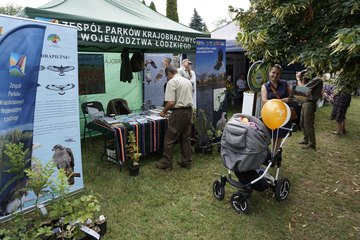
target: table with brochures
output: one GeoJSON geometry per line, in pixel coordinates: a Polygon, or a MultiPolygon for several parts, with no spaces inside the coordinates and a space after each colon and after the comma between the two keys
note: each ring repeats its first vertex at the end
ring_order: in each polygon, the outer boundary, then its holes
{"type": "Polygon", "coordinates": [[[141,154],[144,155],[160,150],[163,146],[163,142],[169,119],[160,117],[158,112],[147,112],[147,114],[135,114],[123,115],[112,117],[106,117],[92,121],[87,124],[88,128],[98,131],[104,136],[104,150],[102,154],[101,159],[105,158],[111,161],[118,163],[119,165],[123,165],[127,159],[126,149],[127,141],[127,137],[130,131],[134,131],[136,138],[137,145],[141,154]]]}

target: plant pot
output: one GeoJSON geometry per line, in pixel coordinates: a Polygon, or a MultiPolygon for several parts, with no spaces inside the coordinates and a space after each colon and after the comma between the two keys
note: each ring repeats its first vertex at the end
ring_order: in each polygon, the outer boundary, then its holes
{"type": "Polygon", "coordinates": [[[105,235],[107,232],[107,222],[105,219],[101,221],[95,221],[95,226],[99,227],[100,231],[98,232],[100,235],[101,236],[105,235]]]}
{"type": "Polygon", "coordinates": [[[139,165],[134,165],[136,166],[132,165],[129,165],[129,172],[130,176],[135,176],[139,175],[139,171],[140,167],[139,165]]]}
{"type": "Polygon", "coordinates": [[[195,151],[203,154],[212,154],[213,145],[212,144],[209,144],[205,145],[199,146],[195,148],[195,151]]]}

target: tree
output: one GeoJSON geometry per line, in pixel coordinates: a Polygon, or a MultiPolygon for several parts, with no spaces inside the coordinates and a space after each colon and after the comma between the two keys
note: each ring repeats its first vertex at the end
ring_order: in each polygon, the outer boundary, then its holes
{"type": "Polygon", "coordinates": [[[166,17],[167,17],[172,20],[176,22],[179,22],[179,19],[177,11],[177,0],[167,0],[166,11],[166,17]]]}
{"type": "Polygon", "coordinates": [[[202,18],[198,13],[194,7],[194,12],[190,22],[189,27],[195,30],[197,30],[203,32],[207,31],[207,28],[205,23],[204,23],[202,18]]]}
{"type": "Polygon", "coordinates": [[[22,11],[22,6],[21,6],[14,4],[10,3],[12,4],[7,4],[3,6],[0,6],[0,14],[10,15],[14,15],[18,13],[21,9],[22,11]]]}
{"type": "Polygon", "coordinates": [[[152,0],[149,6],[149,8],[155,11],[156,13],[157,11],[155,5],[153,1],[152,0]]]}
{"type": "Polygon", "coordinates": [[[145,0],[143,0],[142,3],[147,6],[145,0]]]}
{"type": "Polygon", "coordinates": [[[218,19],[218,20],[213,22],[213,24],[215,27],[215,29],[218,29],[230,23],[232,21],[230,21],[225,18],[220,18],[222,19],[218,19]]]}
{"type": "Polygon", "coordinates": [[[235,20],[239,22],[241,32],[238,33],[238,40],[247,51],[248,57],[253,61],[262,59],[267,63],[281,62],[292,63],[300,63],[307,67],[311,67],[317,75],[325,72],[332,73],[338,73],[339,84],[354,87],[359,86],[360,66],[360,12],[358,0],[324,0],[320,1],[310,0],[290,0],[286,1],[268,0],[250,0],[250,7],[246,12],[242,9],[235,9],[230,6],[228,11],[236,13],[235,20]]]}

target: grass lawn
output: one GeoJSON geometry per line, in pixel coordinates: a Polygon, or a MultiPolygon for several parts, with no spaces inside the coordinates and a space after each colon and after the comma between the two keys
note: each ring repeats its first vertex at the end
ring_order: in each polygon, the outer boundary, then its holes
{"type": "MultiPolygon", "coordinates": [[[[225,188],[225,197],[223,201],[216,200],[212,194],[212,183],[217,178],[216,174],[225,174],[226,170],[223,165],[219,154],[214,150],[212,155],[193,154],[193,165],[190,170],[182,169],[175,164],[173,171],[161,171],[154,167],[155,161],[161,158],[161,153],[146,156],[141,159],[140,176],[131,177],[125,168],[121,171],[119,167],[113,163],[100,160],[103,143],[101,138],[94,139],[94,146],[89,139],[82,147],[83,171],[86,190],[99,194],[102,210],[108,221],[108,232],[103,239],[247,239],[360,239],[360,178],[359,173],[360,165],[359,154],[360,134],[360,97],[354,97],[347,114],[348,135],[339,136],[330,133],[336,129],[336,123],[329,118],[332,106],[327,104],[316,112],[317,151],[299,149],[297,142],[302,139],[302,133],[298,131],[293,133],[284,146],[283,159],[280,176],[288,177],[291,183],[290,195],[285,202],[276,202],[271,191],[259,192],[254,191],[250,199],[252,211],[249,215],[239,214],[234,211],[229,202],[231,195],[236,189],[227,184],[225,188]]],[[[179,159],[178,154],[175,161],[179,159]]]]}

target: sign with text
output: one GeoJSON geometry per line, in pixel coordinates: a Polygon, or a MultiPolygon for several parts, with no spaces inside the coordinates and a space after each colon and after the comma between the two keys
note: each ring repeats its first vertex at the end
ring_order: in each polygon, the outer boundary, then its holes
{"type": "MultiPolygon", "coordinates": [[[[75,28],[49,23],[0,15],[0,125],[0,221],[20,210],[27,210],[35,205],[36,196],[34,192],[24,189],[28,184],[28,179],[24,171],[27,167],[35,169],[37,159],[44,165],[51,161],[55,163],[57,169],[64,168],[69,178],[70,192],[78,191],[83,188],[83,179],[71,177],[82,175],[79,116],[78,87],[77,32],[75,28]],[[23,149],[26,153],[24,159],[24,167],[16,171],[12,168],[9,155],[6,151],[8,144],[23,144],[23,149]],[[60,161],[65,161],[72,164],[64,164],[60,161]]],[[[38,201],[43,202],[53,198],[53,196],[44,194],[38,201]]]]}
{"type": "Polygon", "coordinates": [[[117,44],[122,47],[135,48],[157,49],[161,48],[165,51],[187,51],[195,49],[196,38],[190,34],[173,32],[169,31],[145,29],[132,26],[97,23],[81,21],[73,21],[57,19],[43,18],[37,17],[38,20],[55,22],[69,26],[75,26],[78,30],[78,37],[79,45],[84,45],[101,46],[105,44],[117,44]]]}
{"type": "MultiPolygon", "coordinates": [[[[0,171],[0,191],[1,213],[6,214],[12,208],[9,206],[14,198],[13,193],[19,182],[27,182],[26,176],[22,174],[12,173],[8,173],[6,164],[9,160],[3,149],[6,144],[16,143],[19,139],[29,151],[25,157],[30,158],[31,155],[36,92],[38,81],[38,75],[42,48],[45,31],[45,27],[31,24],[27,24],[10,29],[12,30],[6,32],[6,26],[2,26],[3,34],[0,38],[0,124],[1,167],[0,171]],[[13,138],[14,133],[19,137],[13,138]]],[[[30,167],[30,162],[24,163],[25,167],[30,167]]]]}
{"type": "Polygon", "coordinates": [[[227,112],[227,105],[224,97],[225,95],[226,67],[226,41],[224,40],[203,38],[197,38],[196,49],[196,56],[197,64],[196,68],[197,78],[197,108],[204,110],[208,120],[213,123],[214,128],[221,117],[223,112],[227,112]]]}

